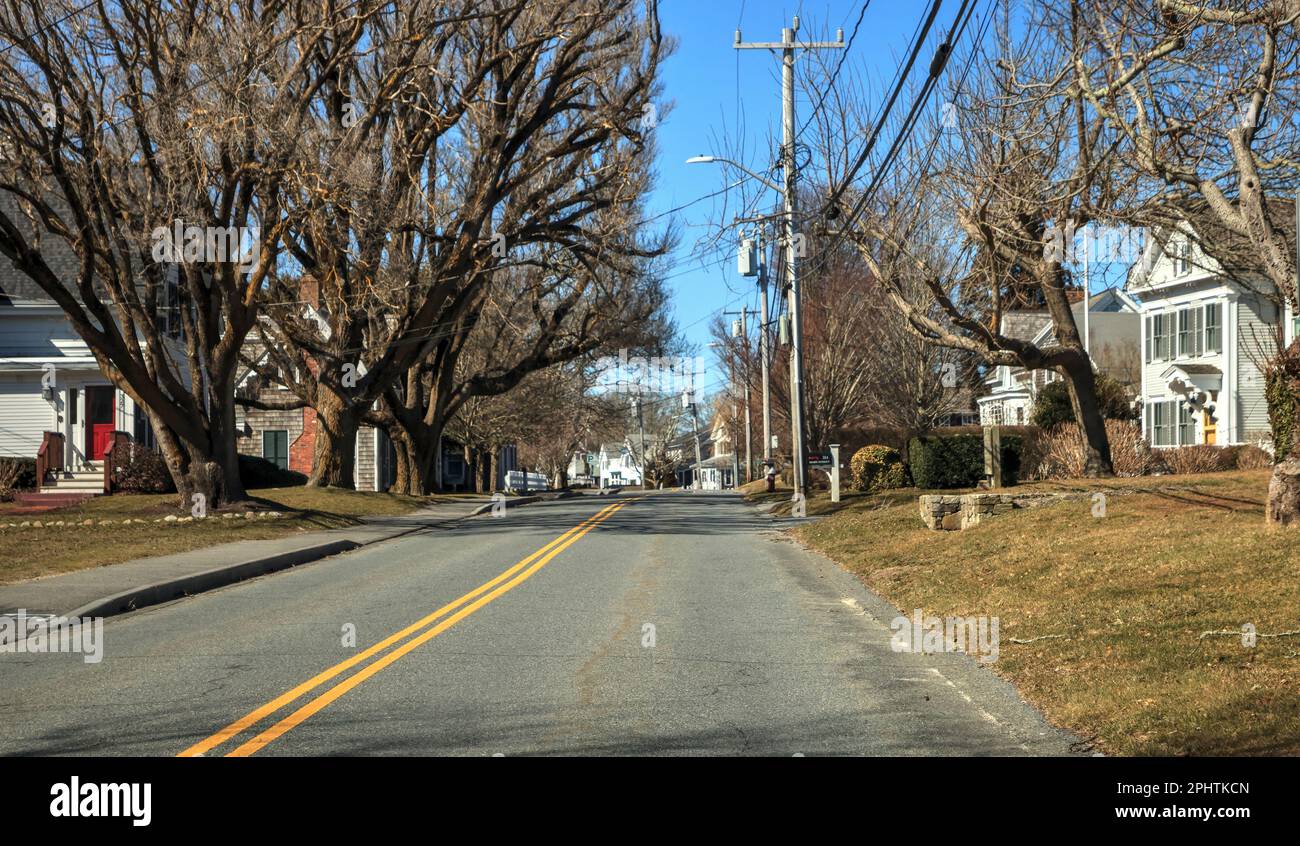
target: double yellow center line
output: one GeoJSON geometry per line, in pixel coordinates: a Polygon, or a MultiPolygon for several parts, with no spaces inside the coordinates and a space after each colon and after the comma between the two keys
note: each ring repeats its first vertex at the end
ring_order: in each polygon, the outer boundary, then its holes
{"type": "Polygon", "coordinates": [[[229,753],[227,757],[244,757],[254,753],[303,722],[349,691],[402,657],[525,581],[597,525],[640,497],[609,505],[485,583],[354,656],[329,668],[256,709],[180,753],[180,757],[201,756],[232,739],[310,692],[405,640],[402,644],[350,676],[321,693],[229,753]]]}

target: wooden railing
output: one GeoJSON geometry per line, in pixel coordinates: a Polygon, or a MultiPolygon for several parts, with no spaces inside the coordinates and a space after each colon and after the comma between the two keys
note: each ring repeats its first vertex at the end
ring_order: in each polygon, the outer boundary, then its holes
{"type": "Polygon", "coordinates": [[[104,494],[111,494],[113,490],[113,473],[115,458],[122,456],[122,450],[132,447],[132,440],[130,434],[126,432],[116,430],[111,433],[110,441],[103,455],[104,467],[104,494]]]}
{"type": "Polygon", "coordinates": [[[65,443],[64,435],[58,432],[44,431],[42,442],[37,454],[36,463],[37,491],[47,483],[47,477],[52,472],[60,472],[64,469],[65,443]]]}

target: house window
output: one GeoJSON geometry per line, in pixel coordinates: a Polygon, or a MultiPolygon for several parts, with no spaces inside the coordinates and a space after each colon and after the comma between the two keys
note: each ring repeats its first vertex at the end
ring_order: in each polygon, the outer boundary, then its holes
{"type": "Polygon", "coordinates": [[[78,389],[74,388],[69,388],[68,411],[68,423],[75,426],[78,422],[78,389]]]}
{"type": "Polygon", "coordinates": [[[1204,347],[1201,335],[1202,321],[1202,311],[1199,307],[1192,309],[1182,309],[1177,312],[1178,329],[1177,334],[1177,343],[1178,357],[1186,357],[1199,355],[1204,347]]]}
{"type": "Polygon", "coordinates": [[[1151,361],[1162,361],[1170,358],[1173,335],[1173,314],[1158,314],[1151,317],[1151,330],[1150,334],[1153,344],[1151,361]]]}
{"type": "Polygon", "coordinates": [[[275,464],[280,468],[286,470],[288,469],[288,430],[265,430],[263,434],[263,458],[275,464]]]}
{"type": "Polygon", "coordinates": [[[1176,403],[1172,402],[1154,402],[1149,407],[1150,418],[1149,423],[1149,428],[1153,436],[1153,446],[1173,446],[1173,416],[1176,403]]]}
{"type": "Polygon", "coordinates": [[[1215,353],[1221,352],[1222,348],[1221,334],[1222,318],[1222,305],[1217,303],[1205,306],[1204,314],[1205,330],[1205,351],[1215,353]]]}
{"type": "Polygon", "coordinates": [[[1177,402],[1178,424],[1178,444],[1183,445],[1192,445],[1196,443],[1196,428],[1192,410],[1186,402],[1177,402]]]}
{"type": "Polygon", "coordinates": [[[1176,275],[1181,276],[1188,274],[1191,270],[1191,242],[1187,239],[1179,238],[1174,245],[1174,271],[1176,275]]]}

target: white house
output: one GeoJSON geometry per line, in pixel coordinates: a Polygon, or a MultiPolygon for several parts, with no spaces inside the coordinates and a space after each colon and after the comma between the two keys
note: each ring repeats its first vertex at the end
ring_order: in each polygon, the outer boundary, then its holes
{"type": "Polygon", "coordinates": [[[642,477],[640,464],[629,440],[622,443],[603,443],[596,457],[596,474],[601,487],[614,487],[630,485],[640,485],[642,477]]]}
{"type": "MultiPolygon", "coordinates": [[[[1125,383],[1136,381],[1140,346],[1139,303],[1122,290],[1111,288],[1092,295],[1088,315],[1088,348],[1095,370],[1125,383]]],[[[1038,393],[1045,385],[1062,378],[1054,371],[1000,365],[989,370],[984,379],[985,395],[977,400],[981,425],[1028,426],[1038,393]]],[[[1003,315],[1002,333],[1011,338],[1030,341],[1041,348],[1054,344],[1054,329],[1047,311],[1010,311],[1003,315]]],[[[1083,331],[1083,303],[1081,298],[1072,308],[1077,327],[1083,331]]]]}
{"type": "Polygon", "coordinates": [[[62,435],[62,465],[71,471],[102,472],[102,457],[115,432],[124,432],[143,443],[152,443],[152,432],[146,416],[127,395],[110,384],[86,344],[79,337],[60,308],[30,279],[5,262],[0,269],[0,457],[36,458],[47,432],[62,435]]]}
{"type": "Polygon", "coordinates": [[[1270,440],[1263,369],[1282,345],[1290,344],[1296,335],[1296,319],[1268,281],[1244,272],[1227,273],[1218,259],[1206,254],[1190,226],[1183,224],[1149,241],[1143,260],[1130,271],[1127,290],[1141,301],[1143,433],[1155,447],[1201,444],[1231,445],[1270,440]]]}

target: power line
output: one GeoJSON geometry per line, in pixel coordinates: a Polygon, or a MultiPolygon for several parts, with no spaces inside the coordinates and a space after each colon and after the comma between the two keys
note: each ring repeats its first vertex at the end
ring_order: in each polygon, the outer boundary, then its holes
{"type": "Polygon", "coordinates": [[[834,69],[821,91],[817,103],[798,131],[797,136],[802,135],[814,119],[823,106],[829,93],[832,89],[847,58],[866,14],[871,4],[871,0],[864,1],[845,47],[841,53],[834,69]]]}
{"type": "Polygon", "coordinates": [[[823,207],[822,213],[833,206],[856,177],[857,173],[869,158],[875,144],[916,60],[943,0],[931,0],[930,9],[925,19],[920,33],[899,75],[892,92],[888,98],[882,112],[857,159],[846,174],[839,187],[834,190],[823,207]]]}

